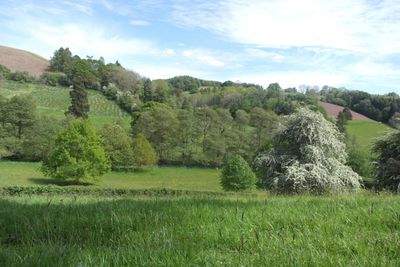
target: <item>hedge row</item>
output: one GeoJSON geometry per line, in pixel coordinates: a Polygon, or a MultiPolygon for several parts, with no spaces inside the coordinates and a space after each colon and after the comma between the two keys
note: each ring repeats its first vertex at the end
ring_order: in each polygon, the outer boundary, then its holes
{"type": "Polygon", "coordinates": [[[7,196],[30,195],[85,195],[108,196],[183,196],[187,195],[208,196],[225,196],[231,193],[217,192],[201,192],[197,191],[177,190],[163,188],[159,189],[145,189],[141,190],[137,189],[121,189],[99,188],[70,187],[66,187],[51,185],[47,186],[16,186],[0,187],[0,195],[7,196]]]}

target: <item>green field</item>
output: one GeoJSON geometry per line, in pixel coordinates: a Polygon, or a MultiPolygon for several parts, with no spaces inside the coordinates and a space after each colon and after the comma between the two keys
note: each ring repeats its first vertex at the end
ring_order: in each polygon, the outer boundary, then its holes
{"type": "MultiPolygon", "coordinates": [[[[69,89],[64,87],[56,87],[46,86],[42,84],[27,83],[23,83],[11,81],[2,81],[0,84],[0,95],[7,97],[11,97],[17,95],[30,95],[36,104],[38,113],[45,115],[52,116],[59,119],[65,118],[64,112],[67,110],[70,104],[69,89]]],[[[100,127],[106,123],[120,121],[129,128],[130,120],[130,116],[118,107],[115,102],[107,99],[99,92],[94,90],[88,90],[89,96],[90,109],[89,116],[90,120],[96,127],[100,127]]]]}
{"type": "Polygon", "coordinates": [[[376,121],[350,120],[346,126],[348,132],[351,137],[355,137],[358,144],[365,148],[370,148],[374,138],[379,137],[383,135],[387,132],[391,130],[391,128],[384,124],[376,121]]]}
{"type": "Polygon", "coordinates": [[[318,197],[296,196],[255,198],[198,196],[174,197],[105,197],[81,195],[71,196],[0,196],[0,266],[400,266],[400,198],[395,196],[360,195],[356,196],[318,197]]]}
{"type": "MultiPolygon", "coordinates": [[[[105,175],[100,183],[90,187],[101,188],[115,188],[138,189],[163,188],[180,190],[203,191],[222,191],[219,181],[220,172],[214,169],[166,167],[154,167],[153,169],[140,172],[112,172],[105,175]]],[[[0,162],[0,187],[9,186],[23,186],[40,185],[57,184],[56,180],[45,178],[39,169],[40,163],[10,162],[0,162]]]]}

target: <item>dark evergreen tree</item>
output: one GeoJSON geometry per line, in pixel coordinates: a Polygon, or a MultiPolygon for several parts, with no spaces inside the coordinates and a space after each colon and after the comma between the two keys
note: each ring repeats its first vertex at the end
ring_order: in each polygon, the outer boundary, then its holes
{"type": "Polygon", "coordinates": [[[90,109],[87,93],[83,87],[79,86],[74,86],[74,88],[70,93],[71,101],[71,105],[68,110],[65,114],[70,114],[77,118],[81,118],[86,119],[88,118],[88,113],[90,109]]]}
{"type": "Polygon", "coordinates": [[[152,84],[150,79],[146,79],[144,82],[143,89],[143,101],[144,103],[152,101],[153,96],[152,95],[152,84]]]}

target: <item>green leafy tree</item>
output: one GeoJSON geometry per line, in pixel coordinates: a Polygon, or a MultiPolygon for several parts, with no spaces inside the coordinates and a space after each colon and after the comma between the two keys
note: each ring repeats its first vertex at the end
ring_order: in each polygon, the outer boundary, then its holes
{"type": "Polygon", "coordinates": [[[227,162],[222,171],[221,180],[221,184],[225,191],[240,191],[249,190],[254,188],[257,180],[255,175],[251,169],[246,161],[240,156],[237,155],[230,158],[227,162]]]}
{"type": "Polygon", "coordinates": [[[68,73],[72,65],[72,61],[73,59],[72,54],[69,48],[64,48],[62,47],[55,51],[53,56],[50,60],[49,65],[49,69],[50,71],[68,73]]]}
{"type": "Polygon", "coordinates": [[[71,67],[67,74],[68,77],[72,84],[74,88],[90,88],[95,89],[97,85],[97,80],[96,71],[89,60],[79,59],[74,59],[71,67]]]}
{"type": "Polygon", "coordinates": [[[377,154],[376,163],[376,177],[378,184],[381,188],[384,188],[395,191],[396,189],[400,188],[400,130],[395,130],[379,138],[374,142],[373,147],[373,151],[377,154]]]}
{"type": "Polygon", "coordinates": [[[113,170],[122,170],[133,169],[135,160],[132,148],[132,141],[130,137],[126,131],[120,125],[114,124],[106,124],[99,132],[103,139],[103,145],[104,149],[109,157],[111,164],[113,170]]]}
{"type": "Polygon", "coordinates": [[[330,121],[325,120],[322,114],[311,111],[304,108],[286,118],[274,137],[274,142],[272,147],[258,156],[255,161],[259,173],[262,178],[263,185],[268,188],[281,192],[292,193],[299,193],[308,192],[318,194],[326,192],[336,192],[359,189],[360,185],[360,176],[349,167],[345,165],[347,157],[345,142],[341,141],[345,138],[330,121]]]}
{"type": "Polygon", "coordinates": [[[73,120],[66,128],[66,129],[60,132],[55,141],[54,146],[48,158],[44,160],[41,169],[46,176],[64,180],[71,180],[75,182],[87,182],[92,183],[98,181],[102,175],[108,172],[110,168],[110,164],[106,154],[101,144],[101,140],[92,127],[87,121],[81,120],[73,120]]]}
{"type": "Polygon", "coordinates": [[[140,133],[144,134],[147,139],[155,149],[160,160],[166,162],[172,158],[173,151],[176,149],[176,144],[178,128],[179,123],[175,111],[166,105],[150,101],[140,114],[133,124],[133,133],[136,135],[140,133]]]}
{"type": "Polygon", "coordinates": [[[139,134],[133,139],[132,144],[132,148],[135,168],[140,169],[142,169],[146,167],[152,166],[156,164],[158,160],[157,155],[150,143],[143,134],[139,134]]]}
{"type": "Polygon", "coordinates": [[[35,122],[36,106],[34,102],[31,98],[24,96],[15,96],[10,99],[10,101],[6,104],[5,109],[3,106],[3,111],[5,115],[5,121],[11,124],[16,130],[16,136],[20,139],[22,138],[25,129],[32,126],[35,122]]]}
{"type": "Polygon", "coordinates": [[[253,140],[255,149],[256,151],[260,149],[272,136],[273,132],[276,128],[278,119],[278,116],[274,113],[269,111],[265,111],[264,109],[256,107],[251,110],[250,115],[250,125],[254,127],[254,136],[253,140]]]}

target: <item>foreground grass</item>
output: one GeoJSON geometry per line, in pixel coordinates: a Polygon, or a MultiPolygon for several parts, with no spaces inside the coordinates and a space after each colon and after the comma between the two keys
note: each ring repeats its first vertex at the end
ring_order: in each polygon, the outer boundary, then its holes
{"type": "Polygon", "coordinates": [[[146,198],[79,196],[0,196],[0,266],[306,266],[400,266],[400,197],[371,195],[324,197],[283,197],[245,198],[240,195],[236,197],[212,197],[146,198]]]}
{"type": "MultiPolygon", "coordinates": [[[[101,182],[96,185],[89,187],[112,188],[140,189],[163,188],[179,190],[204,191],[222,191],[219,180],[220,171],[213,169],[190,168],[174,167],[160,167],[149,170],[140,172],[112,172],[107,174],[103,177],[101,182]]],[[[23,186],[40,185],[57,184],[56,180],[50,179],[43,176],[39,169],[40,163],[14,162],[0,162],[0,187],[9,186],[23,186]]]]}
{"type": "Polygon", "coordinates": [[[349,136],[354,137],[359,145],[368,150],[371,146],[374,138],[379,137],[383,135],[387,132],[391,130],[391,128],[384,124],[379,122],[374,121],[352,120],[348,122],[346,128],[349,134],[349,136]]]}
{"type": "MultiPolygon", "coordinates": [[[[10,98],[16,95],[26,95],[32,97],[36,104],[38,113],[44,115],[51,116],[61,120],[65,118],[64,112],[67,110],[70,105],[71,100],[69,95],[70,89],[63,87],[56,87],[46,86],[42,84],[28,83],[23,83],[11,81],[2,81],[0,84],[0,95],[10,98]]],[[[128,128],[130,124],[130,116],[125,112],[119,108],[117,104],[104,97],[100,92],[93,90],[88,90],[90,107],[89,118],[92,124],[98,128],[102,127],[104,124],[119,121],[128,128]]]]}

